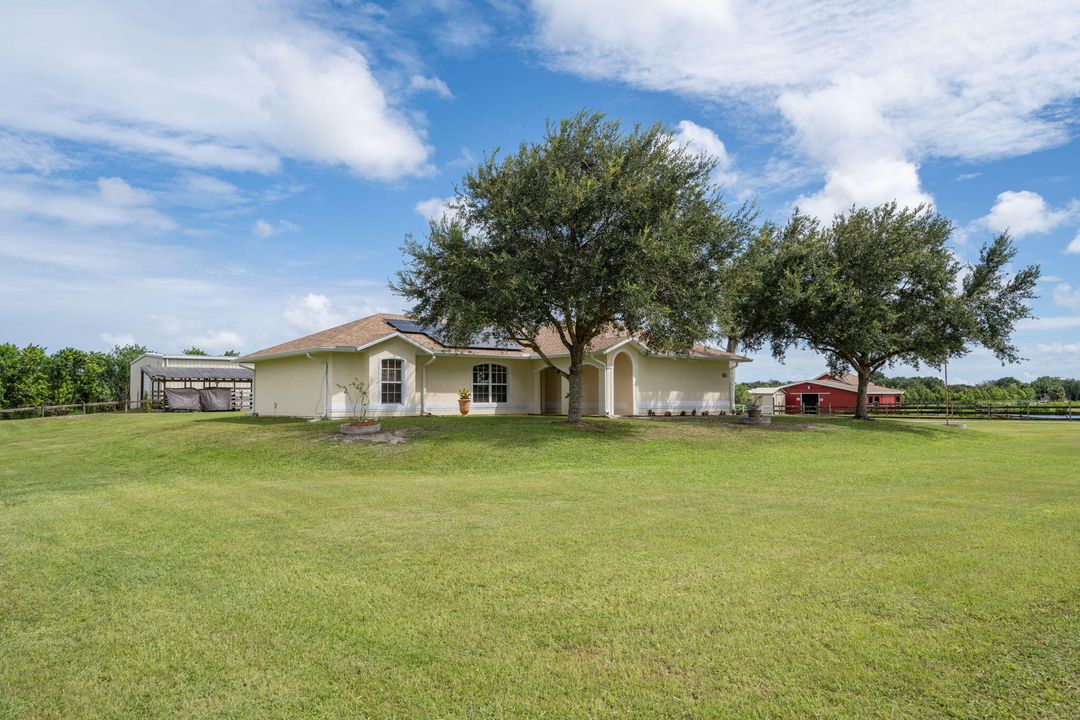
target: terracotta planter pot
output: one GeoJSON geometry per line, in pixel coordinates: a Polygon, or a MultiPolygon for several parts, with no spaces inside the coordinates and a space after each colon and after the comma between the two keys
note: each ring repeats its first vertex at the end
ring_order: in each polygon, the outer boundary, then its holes
{"type": "Polygon", "coordinates": [[[459,411],[461,415],[468,415],[470,411],[471,404],[471,400],[465,400],[459,399],[459,411]]]}
{"type": "Polygon", "coordinates": [[[357,422],[347,423],[340,425],[339,429],[342,434],[351,436],[373,434],[381,431],[381,423],[376,421],[367,421],[365,422],[357,422]]]}

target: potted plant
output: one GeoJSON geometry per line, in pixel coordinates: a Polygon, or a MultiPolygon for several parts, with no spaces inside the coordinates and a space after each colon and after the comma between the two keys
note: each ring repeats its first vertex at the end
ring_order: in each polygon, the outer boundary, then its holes
{"type": "Polygon", "coordinates": [[[458,401],[460,414],[464,416],[469,414],[471,403],[471,391],[466,388],[459,389],[459,399],[458,401]]]}
{"type": "Polygon", "coordinates": [[[760,418],[762,413],[760,401],[758,398],[752,398],[746,402],[746,409],[748,417],[753,418],[760,418]]]}
{"type": "Polygon", "coordinates": [[[381,428],[381,422],[377,419],[369,420],[367,416],[369,404],[369,391],[366,384],[356,378],[347,385],[336,384],[343,391],[352,410],[352,422],[342,424],[339,429],[342,434],[349,435],[364,435],[379,432],[381,428]]]}

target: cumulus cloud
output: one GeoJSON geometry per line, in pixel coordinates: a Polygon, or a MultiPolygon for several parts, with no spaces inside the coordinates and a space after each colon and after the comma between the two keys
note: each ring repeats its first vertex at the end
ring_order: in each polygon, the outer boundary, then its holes
{"type": "Polygon", "coordinates": [[[414,212],[428,220],[439,220],[448,217],[453,218],[454,212],[450,207],[450,203],[454,201],[454,197],[441,197],[435,196],[417,203],[414,207],[414,212]]]}
{"type": "Polygon", "coordinates": [[[1028,235],[1047,233],[1059,226],[1073,214],[1069,209],[1052,209],[1042,196],[1037,193],[1029,191],[1007,191],[999,194],[995,203],[988,215],[981,220],[990,229],[999,232],[1008,231],[1017,238],[1028,235]]]}
{"type": "Polygon", "coordinates": [[[1068,245],[1065,252],[1068,254],[1080,254],[1080,231],[1076,236],[1068,245]]]}
{"type": "Polygon", "coordinates": [[[106,204],[121,207],[135,207],[149,205],[153,200],[153,194],[147,190],[135,188],[119,177],[102,177],[97,180],[98,190],[102,199],[106,204]]]}
{"type": "Polygon", "coordinates": [[[264,172],[278,169],[282,157],[343,166],[364,177],[388,180],[428,171],[429,150],[422,130],[385,93],[360,48],[348,38],[318,26],[288,2],[194,2],[165,4],[148,14],[136,0],[0,4],[0,24],[6,31],[0,51],[0,124],[15,133],[95,143],[157,157],[181,165],[264,172]]]}
{"type": "Polygon", "coordinates": [[[932,156],[976,160],[1024,154],[1067,141],[1067,115],[1045,111],[1080,95],[1080,43],[1076,43],[1075,28],[1080,25],[1080,6],[1070,0],[1049,0],[1037,4],[965,2],[961,0],[902,4],[853,0],[823,3],[806,0],[771,0],[755,3],[630,0],[534,0],[539,42],[553,65],[589,78],[616,79],[651,90],[672,92],[713,101],[734,99],[760,110],[763,117],[781,117],[792,132],[794,153],[824,175],[825,187],[799,200],[803,208],[823,217],[850,206],[896,199],[905,205],[932,202],[919,180],[919,162],[932,156]]]}
{"type": "Polygon", "coordinates": [[[682,120],[675,126],[675,140],[693,153],[708,156],[716,161],[716,169],[712,180],[719,185],[726,187],[734,185],[737,180],[737,175],[732,171],[733,161],[724,143],[714,131],[688,120],[682,120]]]}
{"type": "Polygon", "coordinates": [[[302,297],[295,297],[288,300],[282,314],[282,318],[289,327],[298,332],[313,332],[342,324],[350,320],[345,314],[334,308],[332,302],[326,295],[309,292],[302,297]]]}
{"type": "Polygon", "coordinates": [[[426,76],[415,74],[410,77],[410,86],[413,90],[431,92],[445,99],[451,99],[453,95],[448,86],[444,81],[435,76],[426,76]]]}
{"type": "Polygon", "coordinates": [[[276,225],[262,219],[257,219],[253,225],[252,232],[255,236],[265,239],[277,235],[288,232],[298,231],[300,228],[287,220],[281,219],[276,225]]]}

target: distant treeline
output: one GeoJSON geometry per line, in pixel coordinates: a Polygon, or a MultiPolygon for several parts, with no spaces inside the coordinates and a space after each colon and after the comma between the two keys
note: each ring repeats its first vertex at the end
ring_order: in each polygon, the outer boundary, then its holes
{"type": "MultiPolygon", "coordinates": [[[[1080,401],[1080,380],[1047,376],[1040,377],[1027,384],[1014,377],[1007,376],[975,385],[963,384],[949,384],[950,402],[969,404],[1080,401]]],[[[879,373],[872,377],[873,382],[882,386],[905,391],[902,402],[912,404],[945,402],[945,384],[939,377],[889,377],[879,373]]],[[[737,384],[737,402],[745,402],[748,390],[753,388],[781,386],[793,381],[771,380],[737,384]]]]}
{"type": "Polygon", "coordinates": [[[147,351],[145,347],[136,345],[116,346],[110,352],[84,351],[74,348],[64,348],[51,354],[43,347],[31,344],[22,348],[10,343],[0,344],[0,408],[28,407],[42,405],[119,401],[127,398],[129,383],[129,368],[131,362],[147,351]]]}

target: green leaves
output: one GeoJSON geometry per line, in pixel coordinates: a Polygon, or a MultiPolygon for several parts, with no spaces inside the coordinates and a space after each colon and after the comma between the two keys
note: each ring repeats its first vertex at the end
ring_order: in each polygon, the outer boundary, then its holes
{"type": "Polygon", "coordinates": [[[453,338],[464,338],[485,327],[527,346],[544,325],[560,329],[573,366],[593,338],[614,324],[642,337],[653,349],[678,352],[709,336],[716,315],[725,267],[749,226],[746,217],[726,215],[710,181],[714,161],[684,152],[659,125],[623,132],[619,124],[594,113],[582,113],[548,126],[546,138],[538,144],[522,144],[513,155],[492,154],[465,176],[453,206],[454,220],[432,223],[426,243],[407,240],[408,269],[399,274],[393,288],[413,302],[412,313],[422,320],[445,322],[453,338]]]}
{"type": "Polygon", "coordinates": [[[978,263],[965,269],[946,246],[954,227],[948,219],[925,207],[901,209],[892,202],[875,208],[852,209],[825,227],[797,212],[782,230],[767,226],[749,246],[739,264],[745,270],[731,316],[749,348],[770,344],[778,359],[792,346],[807,346],[827,355],[834,370],[850,368],[864,376],[896,363],[941,365],[947,358],[966,354],[974,343],[986,346],[1005,362],[1018,359],[1010,338],[1017,321],[1028,316],[1039,269],[1033,266],[1008,276],[1007,265],[1016,254],[1006,234],[998,237],[984,247],[978,263]]]}

